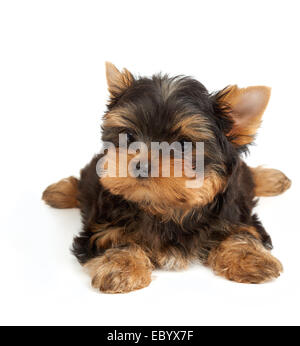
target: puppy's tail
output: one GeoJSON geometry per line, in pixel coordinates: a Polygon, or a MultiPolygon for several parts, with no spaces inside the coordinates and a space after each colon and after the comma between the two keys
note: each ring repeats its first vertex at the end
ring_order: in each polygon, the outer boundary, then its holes
{"type": "Polygon", "coordinates": [[[78,179],[74,177],[68,177],[70,178],[63,179],[58,182],[51,185],[47,187],[43,193],[42,198],[45,202],[45,203],[54,208],[64,209],[67,208],[78,208],[79,204],[77,196],[78,196],[78,179]]]}

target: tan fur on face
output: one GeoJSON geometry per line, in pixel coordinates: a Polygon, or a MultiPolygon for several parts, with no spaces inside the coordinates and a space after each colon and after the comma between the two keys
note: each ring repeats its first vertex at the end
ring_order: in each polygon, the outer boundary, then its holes
{"type": "Polygon", "coordinates": [[[259,241],[245,234],[238,234],[229,237],[224,241],[215,249],[211,251],[207,263],[214,271],[217,274],[231,280],[242,283],[262,283],[278,277],[283,270],[281,263],[267,251],[259,241]]]}
{"type": "Polygon", "coordinates": [[[190,138],[193,141],[199,141],[199,137],[203,140],[214,140],[214,135],[210,128],[209,124],[206,119],[202,116],[197,114],[187,117],[182,118],[182,114],[177,114],[174,120],[175,124],[172,129],[174,132],[180,129],[180,134],[184,137],[190,138]]]}
{"type": "Polygon", "coordinates": [[[255,185],[255,196],[275,196],[281,194],[291,187],[291,180],[284,175],[280,170],[264,168],[261,166],[255,168],[251,168],[251,170],[255,185]]]}
{"type": "Polygon", "coordinates": [[[103,128],[118,127],[116,128],[123,127],[128,128],[132,127],[133,130],[137,129],[126,119],[129,117],[133,117],[133,120],[136,120],[134,114],[134,112],[128,104],[128,108],[122,108],[120,107],[113,110],[105,114],[103,120],[103,128]]]}
{"type": "MultiPolygon", "coordinates": [[[[117,157],[116,163],[113,159],[111,162],[111,170],[116,172],[117,177],[112,177],[108,176],[100,178],[101,182],[105,188],[109,189],[111,193],[118,195],[122,195],[125,199],[139,203],[140,207],[153,214],[162,216],[164,220],[172,218],[179,219],[193,207],[198,206],[205,205],[211,202],[217,194],[223,190],[226,184],[223,178],[214,172],[210,172],[205,175],[203,185],[197,188],[190,188],[186,187],[186,183],[189,179],[185,177],[176,177],[172,176],[174,165],[174,160],[170,160],[171,169],[170,170],[171,177],[152,177],[145,179],[138,179],[131,177],[128,170],[127,177],[118,177],[119,168],[118,164],[121,155],[126,155],[117,149],[116,155],[117,157]]],[[[135,156],[130,154],[127,158],[128,162],[135,156]]]]}
{"type": "Polygon", "coordinates": [[[79,202],[77,201],[78,187],[78,180],[74,177],[69,177],[47,187],[43,193],[42,198],[49,206],[56,208],[75,208],[79,207],[79,202]]]}
{"type": "Polygon", "coordinates": [[[127,247],[119,249],[117,248],[108,249],[103,256],[97,257],[89,261],[85,266],[88,270],[92,278],[92,286],[105,293],[125,293],[146,287],[151,283],[151,275],[153,267],[149,259],[141,248],[136,245],[131,245],[127,247]]]}
{"type": "Polygon", "coordinates": [[[111,177],[101,178],[102,185],[109,189],[114,194],[121,195],[126,199],[139,203],[142,208],[151,213],[157,215],[161,215],[165,220],[182,215],[182,211],[188,212],[192,207],[205,205],[212,201],[216,194],[224,188],[225,184],[224,180],[217,175],[212,173],[205,178],[202,187],[193,189],[185,187],[185,178],[149,178],[144,181],[139,181],[138,179],[130,177],[124,178],[117,178],[111,177]]]}

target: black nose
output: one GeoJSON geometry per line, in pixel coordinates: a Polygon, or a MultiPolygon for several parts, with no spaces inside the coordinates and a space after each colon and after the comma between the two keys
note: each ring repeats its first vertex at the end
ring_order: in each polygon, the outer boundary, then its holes
{"type": "Polygon", "coordinates": [[[136,169],[139,170],[139,174],[137,176],[138,179],[147,179],[149,177],[149,173],[151,170],[150,164],[147,165],[147,164],[144,165],[139,162],[138,162],[136,166],[136,169]]]}

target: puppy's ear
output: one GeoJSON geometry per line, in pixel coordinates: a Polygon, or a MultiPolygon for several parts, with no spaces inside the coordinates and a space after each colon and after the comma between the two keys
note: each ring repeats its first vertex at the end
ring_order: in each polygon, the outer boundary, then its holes
{"type": "Polygon", "coordinates": [[[226,88],[218,94],[218,101],[223,109],[227,109],[227,115],[231,118],[233,125],[230,131],[226,134],[235,145],[240,146],[250,144],[254,139],[254,137],[261,123],[262,116],[270,98],[271,88],[264,86],[253,86],[245,88],[239,88],[235,85],[226,88]]]}
{"type": "Polygon", "coordinates": [[[126,69],[124,68],[121,73],[112,63],[108,62],[106,62],[106,75],[108,87],[111,97],[115,97],[117,96],[126,90],[132,83],[134,79],[133,75],[126,69]]]}

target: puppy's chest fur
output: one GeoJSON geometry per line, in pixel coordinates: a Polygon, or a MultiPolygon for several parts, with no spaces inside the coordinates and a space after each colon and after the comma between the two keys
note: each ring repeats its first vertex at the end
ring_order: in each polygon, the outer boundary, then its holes
{"type": "Polygon", "coordinates": [[[186,268],[190,262],[200,261],[205,262],[209,252],[219,237],[225,237],[225,231],[222,236],[221,232],[214,233],[208,226],[209,222],[201,215],[200,211],[195,211],[190,217],[186,217],[182,222],[172,220],[164,221],[159,217],[150,215],[140,209],[135,204],[124,201],[121,197],[111,195],[108,191],[100,189],[98,197],[98,201],[88,210],[82,209],[85,232],[84,231],[85,238],[77,238],[80,239],[86,239],[85,249],[80,250],[86,256],[81,262],[85,262],[90,259],[103,253],[107,248],[125,246],[131,243],[138,244],[148,255],[155,267],[167,269],[178,270],[186,268]]]}
{"type": "Polygon", "coordinates": [[[172,220],[166,221],[159,217],[151,215],[138,208],[137,206],[114,196],[109,195],[105,190],[99,196],[101,202],[97,209],[94,220],[88,227],[91,233],[90,240],[90,246],[97,252],[104,250],[111,247],[118,247],[132,243],[140,245],[148,255],[151,260],[156,266],[161,268],[178,270],[186,267],[188,263],[197,259],[205,258],[205,248],[209,246],[209,238],[208,231],[204,225],[189,218],[182,222],[172,220]]]}

